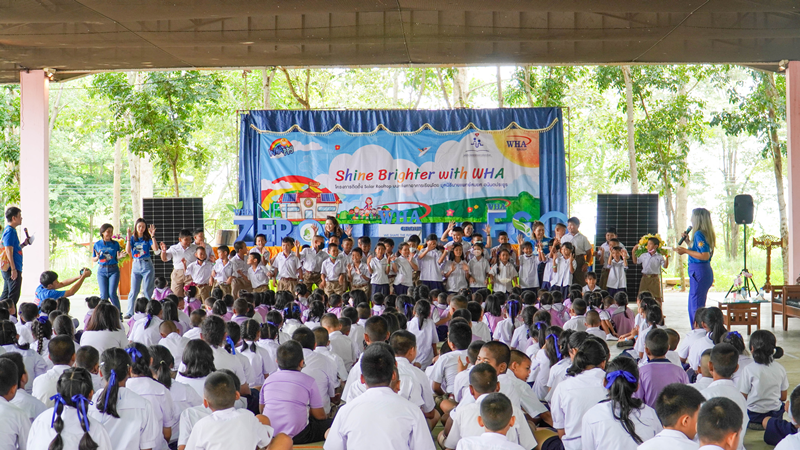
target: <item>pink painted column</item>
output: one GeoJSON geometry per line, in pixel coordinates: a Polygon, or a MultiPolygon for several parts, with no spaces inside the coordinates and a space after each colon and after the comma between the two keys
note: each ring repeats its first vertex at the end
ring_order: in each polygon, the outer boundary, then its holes
{"type": "MultiPolygon", "coordinates": [[[[35,243],[23,250],[23,270],[22,301],[31,299],[38,284],[40,274],[49,268],[49,89],[49,79],[43,70],[20,71],[21,99],[20,167],[20,189],[23,220],[22,228],[28,228],[29,233],[36,236],[35,243]]],[[[20,228],[21,237],[25,238],[20,228]]]]}

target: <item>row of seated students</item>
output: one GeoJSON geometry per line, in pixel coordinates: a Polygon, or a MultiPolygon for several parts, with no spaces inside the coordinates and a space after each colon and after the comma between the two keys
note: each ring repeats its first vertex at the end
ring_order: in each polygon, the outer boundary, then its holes
{"type": "Polygon", "coordinates": [[[727,398],[745,420],[725,419],[739,424],[734,448],[741,448],[746,428],[766,428],[766,442],[794,442],[795,426],[782,418],[789,385],[785,370],[774,359],[783,355],[772,334],[762,329],[752,334],[747,351],[742,335],[724,330],[720,309],[707,308],[697,311],[695,329],[683,338],[662,325],[661,309],[647,293],[639,294],[636,311],[628,309],[627,294],[572,290],[565,301],[558,291],[494,293],[484,289],[447,294],[419,284],[404,295],[367,294],[359,290],[328,296],[321,289],[310,293],[298,284],[295,295],[287,291],[257,293],[241,292],[236,300],[215,290],[207,301],[169,296],[162,301],[137,299],[136,314],[129,323],[121,323],[119,311],[107,301],[87,298],[91,311],[82,330],[77,331],[66,299],[21,306],[0,308],[0,369],[9,371],[11,382],[0,387],[4,416],[27,419],[4,421],[10,427],[0,437],[18,448],[103,448],[107,440],[124,449],[257,447],[283,448],[325,440],[324,448],[435,448],[431,430],[440,422],[445,428],[435,438],[443,448],[492,448],[494,436],[482,437],[486,430],[506,436],[509,447],[591,449],[646,447],[653,438],[676,438],[675,429],[684,433],[684,448],[696,448],[694,423],[686,424],[658,407],[676,383],[701,394],[704,399],[727,398]],[[635,344],[613,360],[606,340],[611,335],[635,344]],[[501,428],[498,421],[503,397],[511,406],[511,418],[501,428]],[[493,401],[484,418],[483,403],[489,396],[493,401]],[[386,354],[390,357],[391,374],[386,378],[386,354]],[[563,326],[553,324],[559,315],[563,326]]]}

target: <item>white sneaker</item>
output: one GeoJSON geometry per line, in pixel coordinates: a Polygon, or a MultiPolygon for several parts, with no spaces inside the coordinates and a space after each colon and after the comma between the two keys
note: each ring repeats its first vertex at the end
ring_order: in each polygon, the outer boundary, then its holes
{"type": "Polygon", "coordinates": [[[607,334],[605,340],[608,341],[618,341],[618,338],[612,334],[607,334]]]}

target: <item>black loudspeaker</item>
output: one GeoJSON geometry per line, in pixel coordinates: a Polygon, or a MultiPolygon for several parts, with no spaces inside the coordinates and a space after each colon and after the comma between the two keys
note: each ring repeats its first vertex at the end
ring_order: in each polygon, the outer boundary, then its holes
{"type": "Polygon", "coordinates": [[[734,208],[735,222],[738,224],[752,224],[754,213],[754,205],[752,195],[742,194],[744,195],[737,195],[734,199],[734,208]]]}

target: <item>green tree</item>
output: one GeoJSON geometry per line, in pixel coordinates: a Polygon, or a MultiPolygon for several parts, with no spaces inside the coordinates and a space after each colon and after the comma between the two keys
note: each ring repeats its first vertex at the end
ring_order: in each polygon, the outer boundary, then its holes
{"type": "Polygon", "coordinates": [[[2,164],[0,168],[0,202],[5,205],[20,202],[19,187],[19,169],[20,147],[19,131],[20,123],[20,97],[18,85],[9,85],[0,87],[0,160],[2,164]]]}

